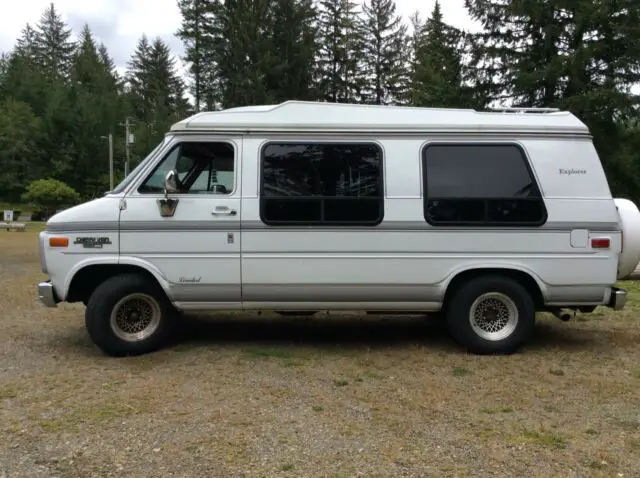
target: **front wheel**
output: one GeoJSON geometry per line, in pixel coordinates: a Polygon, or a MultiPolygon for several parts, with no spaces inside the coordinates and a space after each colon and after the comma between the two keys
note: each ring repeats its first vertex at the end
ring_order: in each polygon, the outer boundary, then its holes
{"type": "Polygon", "coordinates": [[[85,314],[85,324],[92,341],[106,354],[114,356],[138,355],[154,351],[163,346],[169,335],[175,317],[173,307],[160,287],[149,279],[137,274],[129,274],[111,277],[98,286],[89,299],[85,314]]]}
{"type": "Polygon", "coordinates": [[[532,297],[522,285],[511,278],[500,276],[485,276],[475,278],[463,284],[453,293],[446,312],[447,325],[454,339],[472,353],[481,354],[508,354],[516,352],[532,336],[535,324],[535,306],[532,297]]]}

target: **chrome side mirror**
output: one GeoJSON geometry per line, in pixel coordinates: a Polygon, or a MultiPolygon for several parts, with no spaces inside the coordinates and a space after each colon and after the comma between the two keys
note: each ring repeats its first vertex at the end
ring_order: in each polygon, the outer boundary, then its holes
{"type": "Polygon", "coordinates": [[[175,170],[171,170],[166,173],[164,182],[165,198],[168,197],[168,193],[174,193],[178,192],[177,179],[177,174],[175,170]]]}

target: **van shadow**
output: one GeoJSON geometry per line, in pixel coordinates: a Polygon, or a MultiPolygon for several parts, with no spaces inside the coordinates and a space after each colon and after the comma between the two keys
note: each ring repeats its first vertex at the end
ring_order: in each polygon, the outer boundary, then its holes
{"type": "MultiPolygon", "coordinates": [[[[182,349],[220,345],[232,345],[310,346],[325,349],[347,348],[352,350],[365,349],[400,348],[408,346],[422,346],[437,351],[445,351],[449,353],[467,353],[454,342],[443,319],[437,317],[413,316],[363,316],[359,315],[299,317],[235,316],[218,316],[184,315],[183,323],[170,346],[182,349]]],[[[576,330],[561,323],[545,320],[538,323],[532,340],[525,346],[525,350],[538,351],[560,348],[575,351],[593,347],[598,341],[597,334],[576,330]]]]}
{"type": "Polygon", "coordinates": [[[362,316],[358,315],[299,317],[243,316],[212,316],[189,315],[183,317],[183,323],[173,345],[190,346],[265,344],[281,346],[309,346],[327,349],[345,347],[354,349],[400,347],[411,345],[427,345],[434,348],[455,349],[444,322],[435,318],[420,316],[362,316]]]}

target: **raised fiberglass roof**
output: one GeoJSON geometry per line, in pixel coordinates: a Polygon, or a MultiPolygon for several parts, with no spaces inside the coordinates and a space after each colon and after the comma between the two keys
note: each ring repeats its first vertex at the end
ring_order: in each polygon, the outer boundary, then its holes
{"type": "Polygon", "coordinates": [[[280,104],[238,107],[219,111],[198,113],[172,125],[171,131],[240,131],[245,132],[258,131],[281,132],[312,131],[343,132],[486,132],[559,133],[587,134],[588,130],[584,123],[568,111],[538,110],[478,111],[470,109],[452,109],[332,103],[320,102],[288,101],[280,104]]]}

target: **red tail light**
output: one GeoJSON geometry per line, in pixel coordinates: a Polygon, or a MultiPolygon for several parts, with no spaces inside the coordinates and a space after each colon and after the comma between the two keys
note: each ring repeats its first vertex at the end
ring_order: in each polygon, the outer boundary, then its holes
{"type": "Polygon", "coordinates": [[[591,241],[591,247],[595,249],[608,249],[610,246],[610,239],[608,238],[593,238],[591,241]]]}

